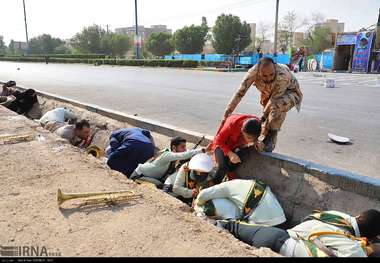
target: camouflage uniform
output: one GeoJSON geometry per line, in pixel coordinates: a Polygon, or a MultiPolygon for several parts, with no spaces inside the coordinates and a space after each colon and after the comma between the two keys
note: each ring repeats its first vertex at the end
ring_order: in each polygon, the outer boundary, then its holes
{"type": "Polygon", "coordinates": [[[295,106],[299,113],[303,96],[297,80],[286,65],[279,64],[275,64],[275,80],[269,84],[264,83],[260,75],[258,65],[256,65],[248,71],[237,91],[229,103],[226,109],[226,114],[231,114],[237,106],[251,85],[254,84],[261,93],[260,103],[263,107],[263,114],[266,118],[266,120],[262,126],[262,131],[261,135],[265,138],[269,130],[279,131],[286,116],[286,112],[295,106]]]}

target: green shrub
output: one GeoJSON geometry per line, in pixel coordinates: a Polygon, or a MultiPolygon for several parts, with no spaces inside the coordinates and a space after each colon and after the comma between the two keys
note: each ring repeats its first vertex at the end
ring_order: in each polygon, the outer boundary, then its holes
{"type": "MultiPolygon", "coordinates": [[[[199,62],[195,61],[185,60],[175,60],[153,59],[143,59],[139,60],[131,59],[114,59],[110,58],[106,59],[94,58],[73,58],[49,57],[48,62],[55,63],[82,63],[86,64],[109,65],[134,66],[162,67],[169,67],[190,68],[194,68],[198,66],[199,62]]],[[[30,62],[45,62],[45,57],[29,56],[9,56],[5,57],[0,57],[0,61],[7,61],[30,62]]]]}

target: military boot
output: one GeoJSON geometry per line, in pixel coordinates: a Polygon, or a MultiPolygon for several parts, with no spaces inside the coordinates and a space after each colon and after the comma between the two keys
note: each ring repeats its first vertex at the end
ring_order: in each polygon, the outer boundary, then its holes
{"type": "Polygon", "coordinates": [[[277,135],[278,131],[276,130],[269,130],[268,133],[263,142],[265,146],[264,151],[267,152],[272,152],[274,150],[276,143],[277,139],[277,135]]]}

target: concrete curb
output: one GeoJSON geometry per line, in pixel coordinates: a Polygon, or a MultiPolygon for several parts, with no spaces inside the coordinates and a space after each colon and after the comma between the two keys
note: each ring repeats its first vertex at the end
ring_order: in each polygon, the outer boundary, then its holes
{"type": "MultiPolygon", "coordinates": [[[[350,172],[321,165],[308,161],[276,153],[261,153],[265,160],[270,162],[274,165],[281,167],[289,168],[312,175],[325,182],[348,191],[357,193],[367,197],[378,199],[380,198],[380,180],[350,172]]],[[[170,137],[179,136],[183,137],[190,142],[195,143],[199,141],[203,134],[196,132],[184,129],[168,124],[135,116],[105,108],[101,108],[95,105],[84,103],[53,94],[43,92],[35,90],[38,95],[46,98],[64,102],[119,121],[126,122],[134,126],[147,129],[170,137]]],[[[212,141],[213,136],[209,135],[205,135],[205,139],[201,145],[205,146],[212,141]]],[[[22,90],[26,88],[17,87],[22,90]]]]}

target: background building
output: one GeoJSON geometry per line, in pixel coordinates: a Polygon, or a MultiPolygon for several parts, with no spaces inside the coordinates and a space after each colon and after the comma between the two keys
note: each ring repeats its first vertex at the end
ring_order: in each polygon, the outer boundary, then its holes
{"type": "Polygon", "coordinates": [[[344,32],[344,28],[345,24],[346,23],[340,22],[339,23],[337,19],[328,19],[323,23],[319,23],[315,24],[315,28],[323,27],[327,27],[330,28],[332,34],[333,33],[340,33],[344,32]]]}
{"type": "MultiPolygon", "coordinates": [[[[154,32],[159,33],[167,33],[172,34],[172,30],[167,28],[167,26],[165,25],[153,25],[149,28],[150,27],[145,27],[142,25],[140,26],[138,26],[138,32],[142,39],[143,40],[148,38],[150,34],[154,32]]],[[[115,31],[116,33],[121,34],[127,35],[133,39],[133,38],[135,34],[135,26],[131,26],[133,27],[128,27],[116,28],[115,31]]]]}

